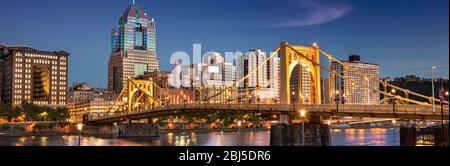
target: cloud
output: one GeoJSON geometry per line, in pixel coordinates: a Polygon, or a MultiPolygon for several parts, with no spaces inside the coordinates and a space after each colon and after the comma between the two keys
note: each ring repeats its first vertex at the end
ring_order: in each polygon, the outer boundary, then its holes
{"type": "Polygon", "coordinates": [[[332,21],[340,18],[344,16],[354,9],[352,6],[345,4],[329,5],[323,4],[316,0],[298,0],[297,10],[302,12],[301,14],[297,14],[294,18],[277,23],[270,26],[273,27],[277,27],[281,28],[288,27],[300,27],[316,25],[332,21]]]}

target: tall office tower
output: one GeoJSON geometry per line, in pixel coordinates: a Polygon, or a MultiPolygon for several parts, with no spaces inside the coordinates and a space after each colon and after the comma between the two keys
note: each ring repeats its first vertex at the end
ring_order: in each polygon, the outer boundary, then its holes
{"type": "Polygon", "coordinates": [[[108,68],[108,89],[117,93],[121,91],[128,78],[143,78],[145,71],[153,72],[159,70],[159,63],[157,59],[156,48],[156,29],[155,20],[149,17],[147,13],[144,13],[140,7],[133,2],[125,11],[120,18],[118,28],[112,30],[111,37],[111,43],[110,58],[108,68]]]}
{"type": "Polygon", "coordinates": [[[238,74],[238,78],[242,78],[249,74],[250,74],[249,76],[249,77],[239,84],[239,87],[244,88],[254,89],[263,87],[264,84],[270,80],[270,78],[268,80],[267,77],[271,77],[270,76],[270,72],[268,76],[268,69],[266,65],[261,66],[260,68],[256,69],[258,65],[262,63],[265,59],[266,58],[266,54],[257,48],[256,50],[251,50],[242,56],[238,58],[238,63],[237,65],[239,70],[238,74]],[[254,70],[256,70],[256,71],[251,74],[250,73],[254,70]]]}
{"type": "Polygon", "coordinates": [[[330,99],[330,79],[327,77],[321,77],[321,98],[322,104],[330,104],[332,103],[330,99]]]}
{"type": "Polygon", "coordinates": [[[341,99],[340,102],[348,104],[380,104],[380,94],[370,89],[379,90],[379,65],[375,64],[365,63],[360,61],[360,56],[356,55],[349,56],[349,61],[341,61],[349,67],[345,67],[337,62],[333,62],[331,66],[333,70],[338,72],[344,77],[348,79],[346,80],[337,77],[333,78],[334,80],[334,84],[332,92],[340,91],[339,96],[335,96],[335,99],[341,99]],[[365,88],[363,86],[370,87],[372,89],[365,88]],[[366,75],[367,77],[363,76],[366,75]]]}
{"type": "Polygon", "coordinates": [[[67,97],[68,59],[69,53],[63,51],[53,52],[42,51],[27,47],[12,47],[0,46],[1,64],[1,97],[3,102],[11,104],[15,106],[19,105],[24,101],[35,104],[53,107],[61,107],[66,106],[67,97]]]}
{"type": "Polygon", "coordinates": [[[244,55],[238,58],[237,69],[237,81],[249,74],[249,77],[243,81],[238,85],[241,90],[251,91],[258,90],[259,95],[269,98],[273,98],[279,96],[278,92],[279,90],[279,57],[274,57],[258,68],[258,65],[262,64],[266,60],[267,56],[262,50],[256,49],[248,52],[244,55]],[[254,72],[250,74],[253,70],[254,72]]]}

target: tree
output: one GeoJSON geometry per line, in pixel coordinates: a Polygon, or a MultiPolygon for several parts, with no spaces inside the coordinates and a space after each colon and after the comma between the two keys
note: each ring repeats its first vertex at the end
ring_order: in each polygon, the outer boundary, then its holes
{"type": "Polygon", "coordinates": [[[40,120],[40,118],[39,114],[41,114],[43,112],[39,106],[32,104],[26,101],[24,101],[21,103],[22,113],[26,116],[27,120],[34,121],[40,120]]]}
{"type": "Polygon", "coordinates": [[[68,108],[66,107],[59,107],[54,110],[57,112],[57,115],[55,119],[57,121],[63,121],[69,118],[70,118],[70,112],[68,108]]]}
{"type": "Polygon", "coordinates": [[[21,113],[19,109],[18,111],[15,107],[14,109],[11,104],[7,103],[8,104],[0,103],[0,116],[4,117],[6,118],[8,122],[12,122],[12,119],[19,117],[21,113]]]}
{"type": "Polygon", "coordinates": [[[13,107],[11,104],[6,104],[0,103],[0,117],[5,117],[10,122],[15,118],[19,117],[19,116],[23,115],[27,118],[24,120],[31,121],[41,121],[45,120],[56,121],[64,121],[70,117],[70,113],[68,108],[66,107],[52,108],[53,107],[35,105],[30,103],[26,101],[23,101],[20,106],[13,107]]]}

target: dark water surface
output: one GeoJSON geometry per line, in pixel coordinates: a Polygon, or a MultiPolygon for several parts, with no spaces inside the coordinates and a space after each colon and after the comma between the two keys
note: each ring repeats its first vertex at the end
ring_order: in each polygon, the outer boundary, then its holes
{"type": "MultiPolygon", "coordinates": [[[[136,138],[118,139],[89,137],[81,137],[80,142],[81,146],[269,146],[270,142],[270,131],[242,131],[240,132],[200,132],[164,133],[159,137],[147,138],[136,138]]],[[[399,146],[399,129],[389,128],[391,129],[373,128],[375,129],[334,129],[331,131],[332,139],[332,144],[335,146],[399,146]]],[[[78,146],[78,136],[60,136],[28,137],[0,137],[0,146],[78,146]]]]}

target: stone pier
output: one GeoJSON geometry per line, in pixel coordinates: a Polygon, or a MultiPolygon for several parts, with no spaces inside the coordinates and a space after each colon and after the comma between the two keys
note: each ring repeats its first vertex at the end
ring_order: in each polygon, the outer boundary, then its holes
{"type": "Polygon", "coordinates": [[[150,137],[159,136],[160,134],[160,129],[159,125],[155,124],[129,124],[127,125],[121,125],[119,126],[119,130],[118,137],[120,138],[139,137],[150,137]]]}
{"type": "Polygon", "coordinates": [[[84,125],[82,134],[85,135],[106,136],[111,136],[117,138],[143,137],[150,137],[159,136],[160,134],[160,128],[158,124],[134,124],[130,124],[108,125],[99,125],[85,126],[84,125]]]}
{"type": "Polygon", "coordinates": [[[119,132],[119,126],[113,125],[86,125],[88,126],[84,126],[82,131],[82,135],[86,135],[103,136],[117,136],[119,132]]]}
{"type": "Polygon", "coordinates": [[[331,146],[330,126],[320,123],[320,117],[315,117],[310,120],[304,122],[304,130],[302,130],[302,124],[290,124],[280,123],[271,127],[270,144],[272,146],[327,146],[331,146]],[[302,131],[304,131],[304,144],[302,141],[302,131]]]}
{"type": "Polygon", "coordinates": [[[443,128],[439,127],[441,126],[437,126],[426,128],[417,128],[413,126],[411,127],[401,127],[400,130],[400,145],[403,146],[412,146],[423,145],[444,146],[449,146],[449,131],[448,124],[443,128]]]}

